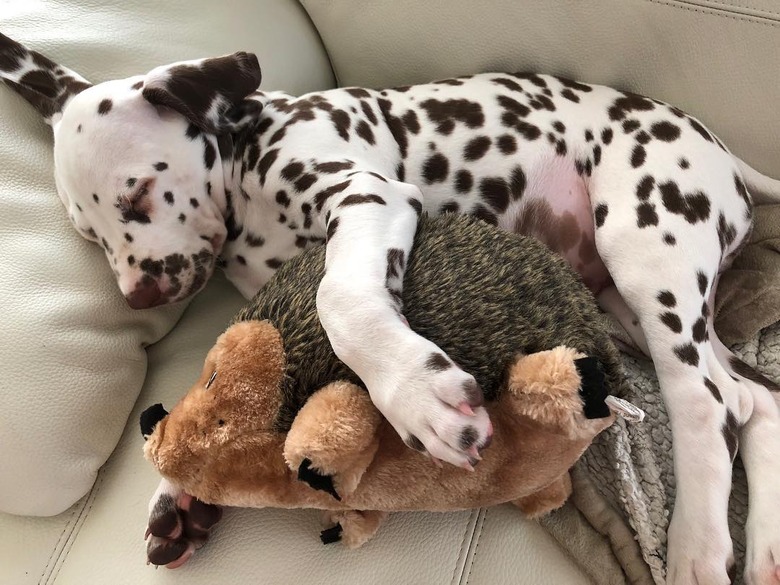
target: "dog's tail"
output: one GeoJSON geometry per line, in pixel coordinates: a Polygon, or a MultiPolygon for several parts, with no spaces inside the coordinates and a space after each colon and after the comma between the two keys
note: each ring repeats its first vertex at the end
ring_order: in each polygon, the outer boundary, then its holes
{"type": "Polygon", "coordinates": [[[767,176],[759,172],[737,157],[732,155],[748,188],[753,200],[757,204],[765,204],[780,203],[780,181],[767,176]]]}

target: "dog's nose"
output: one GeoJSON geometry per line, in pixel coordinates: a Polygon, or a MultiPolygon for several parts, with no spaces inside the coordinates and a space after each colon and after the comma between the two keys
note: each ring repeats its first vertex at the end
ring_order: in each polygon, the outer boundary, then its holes
{"type": "Polygon", "coordinates": [[[165,298],[156,280],[150,279],[146,279],[137,284],[133,291],[126,296],[126,300],[129,306],[134,309],[144,309],[153,307],[165,303],[165,298]]]}

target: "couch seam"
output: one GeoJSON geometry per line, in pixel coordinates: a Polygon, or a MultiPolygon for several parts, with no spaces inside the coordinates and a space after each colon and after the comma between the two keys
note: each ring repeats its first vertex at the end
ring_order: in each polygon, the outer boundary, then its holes
{"type": "Polygon", "coordinates": [[[484,508],[480,510],[481,516],[477,530],[472,538],[472,543],[476,537],[476,539],[470,561],[467,567],[464,567],[464,574],[460,582],[464,584],[463,577],[465,577],[465,585],[469,585],[472,568],[477,556],[478,547],[481,541],[481,536],[483,528],[486,522],[486,519],[489,509],[484,508]]]}
{"type": "Polygon", "coordinates": [[[320,32],[308,10],[306,7],[304,0],[298,0],[298,4],[300,5],[310,24],[316,33],[322,48],[326,55],[331,72],[332,73],[336,88],[341,87],[341,82],[339,78],[339,75],[335,67],[331,56],[327,46],[320,32]]]}
{"type": "MultiPolygon", "coordinates": [[[[48,572],[52,561],[58,549],[60,549],[60,545],[66,532],[71,525],[76,514],[77,510],[73,509],[70,513],[70,515],[62,530],[60,535],[54,546],[40,575],[38,581],[39,585],[40,585],[48,572]]],[[[86,501],[79,511],[79,515],[83,511],[86,501]]]]}
{"type": "Polygon", "coordinates": [[[775,28],[780,27],[780,22],[773,20],[767,16],[750,15],[735,11],[722,8],[711,8],[698,4],[693,4],[684,0],[643,0],[644,2],[661,5],[686,11],[700,13],[736,21],[748,23],[758,24],[775,28]]]}
{"type": "MultiPolygon", "coordinates": [[[[453,585],[460,581],[458,570],[461,564],[460,561],[461,557],[464,553],[464,548],[470,529],[473,531],[472,524],[475,511],[472,510],[468,518],[459,548],[459,553],[455,561],[455,562],[450,583],[453,585]]],[[[459,574],[462,578],[462,569],[459,574]]]]}
{"type": "Polygon", "coordinates": [[[98,478],[87,497],[89,503],[85,505],[77,519],[72,532],[68,535],[68,539],[56,561],[56,569],[51,576],[48,582],[52,584],[56,582],[60,571],[66,560],[78,534],[92,509],[104,481],[105,474],[98,471],[98,478]]]}
{"type": "Polygon", "coordinates": [[[704,1],[717,6],[724,6],[723,10],[727,10],[736,8],[752,12],[768,14],[774,16],[780,16],[780,11],[775,11],[752,7],[752,6],[740,4],[730,4],[726,2],[717,0],[702,0],[704,1]]]}

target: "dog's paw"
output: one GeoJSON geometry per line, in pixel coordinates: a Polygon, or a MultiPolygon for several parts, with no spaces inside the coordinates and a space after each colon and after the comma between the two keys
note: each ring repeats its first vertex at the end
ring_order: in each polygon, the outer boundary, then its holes
{"type": "Polygon", "coordinates": [[[189,560],[196,550],[207,542],[210,529],[222,518],[222,508],[202,502],[185,493],[162,493],[157,492],[150,505],[150,512],[146,534],[147,550],[147,563],[172,569],[180,567],[189,560]]]}
{"type": "Polygon", "coordinates": [[[483,394],[473,376],[463,371],[435,345],[421,338],[412,341],[420,345],[419,349],[410,353],[416,357],[399,363],[392,373],[378,378],[378,384],[368,388],[372,398],[377,407],[409,446],[425,453],[436,460],[440,460],[471,470],[481,458],[479,452],[488,445],[492,437],[493,429],[487,413],[483,406],[483,394]]]}
{"type": "Polygon", "coordinates": [[[771,513],[760,516],[750,517],[746,528],[747,534],[747,545],[744,578],[745,585],[780,585],[780,520],[777,513],[771,513]]]}
{"type": "Polygon", "coordinates": [[[667,585],[729,585],[735,581],[735,566],[731,540],[726,526],[715,526],[715,523],[701,523],[683,522],[683,519],[675,515],[670,526],[668,537],[668,548],[667,585]]]}

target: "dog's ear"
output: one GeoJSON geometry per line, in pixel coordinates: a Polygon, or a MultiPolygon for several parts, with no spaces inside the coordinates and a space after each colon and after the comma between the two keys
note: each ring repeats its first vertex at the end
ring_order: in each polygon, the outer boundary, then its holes
{"type": "Polygon", "coordinates": [[[261,72],[256,55],[244,52],[238,52],[227,56],[176,63],[154,69],[145,77],[143,95],[152,104],[169,107],[183,115],[193,124],[205,132],[216,134],[235,132],[255,120],[263,104],[257,101],[244,99],[258,88],[261,80],[261,72]]]}
{"type": "Polygon", "coordinates": [[[60,119],[63,110],[72,97],[92,86],[89,82],[73,71],[50,60],[44,56],[26,47],[0,33],[0,79],[34,106],[48,124],[53,125],[60,119]]]}

